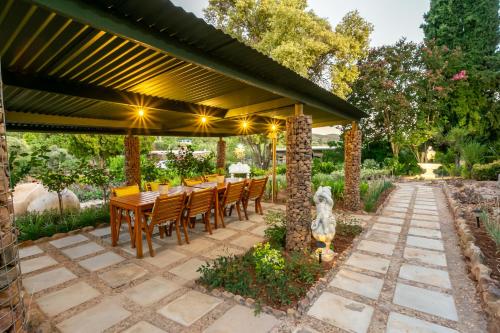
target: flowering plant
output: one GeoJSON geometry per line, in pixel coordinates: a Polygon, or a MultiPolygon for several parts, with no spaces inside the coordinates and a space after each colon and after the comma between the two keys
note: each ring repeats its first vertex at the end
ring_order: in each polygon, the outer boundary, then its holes
{"type": "Polygon", "coordinates": [[[454,81],[465,80],[468,78],[466,70],[461,70],[452,77],[453,82],[454,81]]]}

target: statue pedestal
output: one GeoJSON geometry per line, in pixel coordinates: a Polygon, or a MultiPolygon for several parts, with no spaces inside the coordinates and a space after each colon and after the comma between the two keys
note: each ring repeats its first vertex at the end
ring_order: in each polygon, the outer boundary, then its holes
{"type": "Polygon", "coordinates": [[[442,164],[436,163],[418,163],[418,164],[421,168],[425,170],[425,173],[419,175],[425,179],[435,179],[436,177],[434,170],[438,169],[441,165],[442,164]]]}
{"type": "Polygon", "coordinates": [[[338,253],[336,253],[330,249],[330,245],[334,237],[334,234],[320,234],[312,233],[312,235],[317,241],[325,243],[325,247],[323,248],[320,247],[316,249],[314,256],[319,260],[319,256],[321,253],[321,257],[322,261],[328,262],[333,260],[337,254],[338,253]]]}

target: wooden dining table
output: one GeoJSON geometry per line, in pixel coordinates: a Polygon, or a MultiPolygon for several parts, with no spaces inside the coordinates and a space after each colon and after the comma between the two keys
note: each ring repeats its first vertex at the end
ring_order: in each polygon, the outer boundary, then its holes
{"type": "MultiPolygon", "coordinates": [[[[138,226],[143,217],[145,212],[152,210],[156,199],[160,194],[156,191],[148,191],[135,194],[110,198],[110,226],[111,230],[112,246],[117,246],[120,222],[117,219],[122,217],[116,215],[120,209],[128,213],[133,212],[135,217],[135,226],[138,226]]],[[[192,186],[176,186],[169,189],[168,195],[172,195],[185,193],[188,198],[194,190],[198,189],[217,188],[218,194],[224,193],[229,183],[244,180],[239,178],[227,178],[224,183],[208,182],[202,183],[192,186]]],[[[137,258],[142,258],[143,254],[142,245],[142,231],[140,227],[134,227],[134,233],[137,258]]],[[[215,230],[218,226],[219,212],[219,195],[216,195],[214,205],[214,224],[215,230]]]]}

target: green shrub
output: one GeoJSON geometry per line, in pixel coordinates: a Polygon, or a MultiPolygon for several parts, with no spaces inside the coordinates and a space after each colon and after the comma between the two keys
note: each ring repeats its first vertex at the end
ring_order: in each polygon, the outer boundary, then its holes
{"type": "Polygon", "coordinates": [[[278,165],[276,171],[278,175],[285,175],[286,173],[286,165],[284,164],[280,165],[278,165]]]}
{"type": "Polygon", "coordinates": [[[335,164],[332,162],[322,162],[321,160],[317,159],[313,159],[312,172],[313,175],[321,173],[324,174],[329,174],[337,169],[335,164]]]}
{"type": "Polygon", "coordinates": [[[369,187],[366,193],[362,198],[365,206],[364,209],[365,211],[370,212],[374,211],[376,209],[376,205],[381,194],[385,191],[393,186],[392,182],[385,180],[376,180],[378,181],[373,181],[369,183],[369,187]]]}
{"type": "Polygon", "coordinates": [[[80,202],[86,202],[86,201],[102,199],[103,197],[102,189],[92,185],[78,184],[74,184],[70,186],[69,187],[69,191],[70,190],[75,193],[75,194],[78,198],[80,202]]]}
{"type": "Polygon", "coordinates": [[[470,177],[473,165],[477,163],[481,163],[484,159],[484,155],[487,149],[484,145],[476,141],[470,141],[466,143],[461,147],[461,157],[465,162],[466,170],[462,173],[466,178],[470,177]]]}
{"type": "Polygon", "coordinates": [[[41,213],[30,213],[16,218],[16,224],[20,232],[19,238],[21,241],[28,240],[35,240],[42,237],[49,237],[56,233],[62,233],[88,226],[93,226],[110,221],[109,210],[109,206],[104,205],[102,206],[83,209],[79,211],[64,211],[62,219],[58,212],[54,210],[41,213]]]}
{"type": "Polygon", "coordinates": [[[252,167],[251,170],[251,176],[254,177],[259,177],[264,176],[269,173],[268,172],[267,170],[266,170],[254,167],[252,167]]]}
{"type": "Polygon", "coordinates": [[[268,227],[264,232],[266,238],[270,244],[274,248],[285,248],[286,226],[286,217],[284,212],[280,211],[269,211],[265,217],[265,221],[268,227]]]}
{"type": "Polygon", "coordinates": [[[500,173],[500,160],[496,160],[496,161],[486,164],[475,164],[472,169],[472,178],[476,180],[497,180],[500,173]]]}
{"type": "Polygon", "coordinates": [[[362,164],[362,168],[365,169],[378,169],[379,167],[379,166],[378,162],[373,159],[365,159],[362,164]]]}
{"type": "Polygon", "coordinates": [[[349,215],[342,214],[338,214],[336,217],[337,222],[336,227],[336,235],[346,237],[354,237],[360,234],[363,230],[360,224],[358,219],[349,215]]]}

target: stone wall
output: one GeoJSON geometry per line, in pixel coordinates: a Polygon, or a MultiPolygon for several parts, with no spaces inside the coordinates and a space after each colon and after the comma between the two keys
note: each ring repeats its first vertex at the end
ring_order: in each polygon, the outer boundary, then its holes
{"type": "Polygon", "coordinates": [[[311,213],[311,200],[312,196],[311,189],[312,149],[312,117],[301,115],[288,118],[286,124],[286,164],[287,194],[286,217],[287,223],[286,248],[288,251],[295,250],[301,250],[309,247],[311,236],[310,226],[312,218],[311,213]]]}
{"type": "Polygon", "coordinates": [[[225,167],[226,147],[226,143],[221,137],[217,143],[217,159],[216,168],[219,169],[224,169],[225,167]]]}
{"type": "Polygon", "coordinates": [[[140,144],[138,136],[129,135],[124,137],[124,154],[125,162],[124,160],[125,172],[125,177],[127,185],[141,184],[140,165],[140,144]]]}
{"type": "Polygon", "coordinates": [[[360,209],[360,180],[361,158],[361,146],[362,140],[361,134],[356,123],[353,124],[350,130],[346,131],[344,138],[345,150],[344,173],[345,171],[344,198],[344,207],[354,211],[360,209]]]}
{"type": "MultiPolygon", "coordinates": [[[[22,285],[17,244],[17,232],[14,225],[14,220],[12,194],[10,190],[10,182],[5,125],[5,113],[3,107],[3,100],[0,100],[0,332],[24,332],[23,324],[25,316],[25,309],[21,292],[22,290],[22,285]]],[[[3,89],[1,80],[0,76],[0,89],[3,89]]]]}

